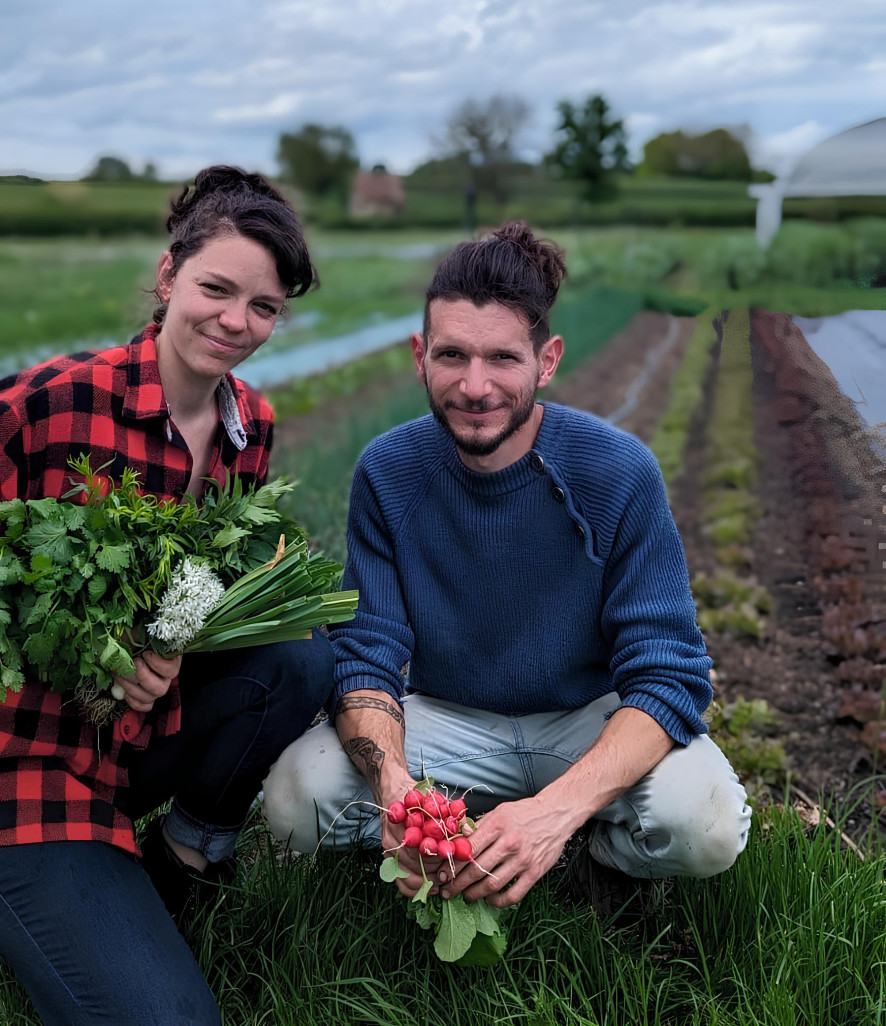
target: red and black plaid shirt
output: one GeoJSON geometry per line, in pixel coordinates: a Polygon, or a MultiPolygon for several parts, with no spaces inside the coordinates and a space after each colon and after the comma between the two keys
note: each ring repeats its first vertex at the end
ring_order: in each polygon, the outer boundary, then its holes
{"type": "MultiPolygon", "coordinates": [[[[190,480],[192,457],[170,417],[160,381],[155,343],[158,326],[151,324],[127,346],[56,358],[0,382],[0,495],[2,499],[60,497],[72,487],[68,458],[88,454],[93,468],[110,463],[102,473],[119,480],[126,465],[139,472],[144,489],[165,500],[182,498],[190,480]]],[[[83,719],[77,702],[30,681],[0,704],[0,845],[63,840],[100,840],[137,853],[132,823],[116,806],[128,782],[128,765],[133,749],[145,748],[152,736],[165,737],[179,730],[180,712],[177,682],[149,714],[128,711],[110,727],[98,730],[83,719]]],[[[208,475],[223,483],[228,473],[238,474],[246,485],[265,480],[272,434],[272,409],[253,389],[228,374],[218,386],[219,424],[208,475]]]]}

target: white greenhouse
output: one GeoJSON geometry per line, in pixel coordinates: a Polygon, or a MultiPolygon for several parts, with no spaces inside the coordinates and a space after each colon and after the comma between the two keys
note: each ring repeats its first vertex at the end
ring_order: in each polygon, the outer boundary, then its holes
{"type": "Polygon", "coordinates": [[[756,235],[761,246],[767,246],[777,231],[781,221],[783,199],[787,197],[836,197],[886,195],[886,118],[881,118],[844,131],[825,140],[807,152],[789,173],[768,184],[754,184],[749,187],[749,194],[758,200],[756,219],[756,235]]]}

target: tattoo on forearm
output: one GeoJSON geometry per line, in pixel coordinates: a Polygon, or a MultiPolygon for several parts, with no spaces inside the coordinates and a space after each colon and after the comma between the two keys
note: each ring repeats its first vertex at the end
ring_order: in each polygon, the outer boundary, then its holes
{"type": "Polygon", "coordinates": [[[346,696],[339,700],[336,710],[336,716],[347,710],[364,708],[375,709],[385,712],[395,720],[399,725],[405,729],[405,719],[399,706],[385,700],[366,696],[346,696]]]}
{"type": "Polygon", "coordinates": [[[344,743],[344,749],[353,762],[362,773],[372,788],[376,787],[380,781],[381,768],[386,754],[372,739],[365,737],[356,737],[348,740],[344,743]]]}

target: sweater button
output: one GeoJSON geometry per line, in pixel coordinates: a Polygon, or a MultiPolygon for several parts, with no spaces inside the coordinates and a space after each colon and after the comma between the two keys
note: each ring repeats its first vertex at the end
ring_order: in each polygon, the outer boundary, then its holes
{"type": "Polygon", "coordinates": [[[552,495],[555,500],[560,503],[564,503],[566,498],[564,490],[558,486],[554,486],[552,490],[552,495]]]}
{"type": "Polygon", "coordinates": [[[539,454],[533,454],[530,458],[530,467],[535,471],[539,473],[543,472],[544,468],[544,460],[539,454]]]}

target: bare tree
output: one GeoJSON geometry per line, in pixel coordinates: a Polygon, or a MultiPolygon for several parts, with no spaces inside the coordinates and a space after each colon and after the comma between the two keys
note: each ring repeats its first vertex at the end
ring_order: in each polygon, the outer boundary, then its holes
{"type": "Polygon", "coordinates": [[[445,155],[466,156],[471,168],[471,183],[475,188],[488,190],[497,202],[504,203],[509,195],[508,175],[509,167],[513,162],[515,140],[529,119],[531,108],[520,96],[498,94],[485,101],[470,99],[464,101],[455,109],[446,123],[444,137],[436,144],[445,155]]]}

